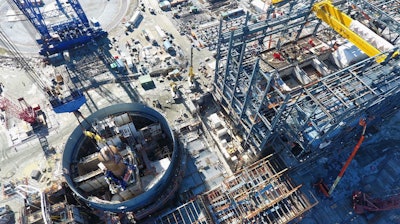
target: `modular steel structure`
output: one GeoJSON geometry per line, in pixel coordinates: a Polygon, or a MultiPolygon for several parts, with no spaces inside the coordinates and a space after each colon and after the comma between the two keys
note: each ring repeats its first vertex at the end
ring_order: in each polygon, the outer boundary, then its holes
{"type": "Polygon", "coordinates": [[[332,3],[341,10],[359,21],[395,46],[393,50],[383,53],[388,56],[383,63],[377,63],[374,57],[360,57],[355,60],[346,62],[338,49],[342,46],[346,46],[346,39],[341,37],[328,26],[316,17],[312,11],[315,1],[292,1],[283,8],[269,7],[265,14],[256,16],[257,22],[248,13],[244,22],[226,30],[226,21],[221,20],[218,38],[213,97],[231,118],[235,127],[242,136],[242,145],[245,151],[256,154],[274,143],[284,143],[284,147],[274,147],[290,166],[338,147],[343,148],[348,143],[353,145],[351,130],[356,128],[360,118],[366,118],[370,124],[377,124],[397,110],[397,104],[399,97],[399,89],[400,59],[395,56],[399,43],[399,16],[392,11],[400,8],[379,7],[384,1],[353,1],[336,1],[332,3]]]}

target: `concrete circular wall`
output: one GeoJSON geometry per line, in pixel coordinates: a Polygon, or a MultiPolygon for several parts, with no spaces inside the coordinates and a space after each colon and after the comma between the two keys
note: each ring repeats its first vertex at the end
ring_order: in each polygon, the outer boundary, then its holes
{"type": "Polygon", "coordinates": [[[94,201],[89,200],[75,184],[73,181],[73,177],[70,176],[72,163],[76,163],[79,159],[77,156],[81,145],[86,137],[83,134],[80,126],[77,127],[70,136],[66,144],[63,154],[62,161],[62,165],[64,172],[64,176],[68,185],[76,195],[91,207],[105,211],[116,212],[135,211],[145,207],[153,203],[169,186],[174,175],[172,172],[179,162],[177,159],[180,150],[176,141],[175,140],[174,135],[165,117],[155,110],[142,104],[136,103],[126,103],[124,104],[116,104],[97,111],[86,118],[87,122],[82,122],[82,126],[86,129],[90,128],[89,124],[90,124],[96,120],[101,120],[112,114],[117,114],[126,112],[147,118],[151,120],[157,120],[161,125],[161,127],[167,138],[171,140],[173,147],[173,151],[170,164],[163,176],[151,189],[129,200],[117,203],[94,201]]]}

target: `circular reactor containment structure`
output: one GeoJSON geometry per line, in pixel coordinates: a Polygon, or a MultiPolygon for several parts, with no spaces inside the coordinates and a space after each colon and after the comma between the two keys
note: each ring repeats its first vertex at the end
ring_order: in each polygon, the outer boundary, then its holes
{"type": "Polygon", "coordinates": [[[140,216],[140,212],[144,216],[153,212],[164,205],[174,194],[179,184],[182,171],[179,167],[183,157],[180,149],[172,131],[164,117],[154,109],[138,103],[127,103],[114,105],[100,110],[87,117],[73,132],[66,144],[62,160],[63,171],[67,183],[74,193],[89,206],[93,208],[111,212],[125,212],[130,211],[140,216]]]}

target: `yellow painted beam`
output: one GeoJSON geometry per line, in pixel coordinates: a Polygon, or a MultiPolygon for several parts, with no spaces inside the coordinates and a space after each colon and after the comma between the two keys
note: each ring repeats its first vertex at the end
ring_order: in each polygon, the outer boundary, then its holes
{"type": "MultiPolygon", "coordinates": [[[[375,56],[382,53],[379,50],[366,41],[356,33],[349,29],[352,20],[353,22],[352,18],[343,13],[338,9],[332,5],[330,1],[324,1],[314,4],[312,9],[315,13],[317,17],[326,23],[342,36],[348,40],[370,57],[375,56]]],[[[377,57],[376,61],[380,63],[384,61],[386,57],[385,55],[380,55],[382,56],[377,57]]]]}
{"type": "Polygon", "coordinates": [[[282,2],[284,0],[271,0],[271,2],[272,4],[276,4],[282,2]]]}

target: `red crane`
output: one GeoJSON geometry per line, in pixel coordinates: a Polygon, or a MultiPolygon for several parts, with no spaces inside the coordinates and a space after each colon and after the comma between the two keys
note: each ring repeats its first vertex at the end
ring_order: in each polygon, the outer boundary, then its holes
{"type": "Polygon", "coordinates": [[[342,168],[334,183],[329,190],[325,183],[324,184],[322,178],[316,185],[325,196],[330,197],[330,196],[343,176],[346,170],[355,156],[360,147],[363,142],[365,137],[366,125],[367,125],[365,120],[360,118],[359,125],[363,127],[362,133],[359,140],[358,141],[351,154],[347,160],[345,164],[342,168]]]}
{"type": "Polygon", "coordinates": [[[353,208],[356,214],[362,214],[366,212],[381,211],[396,209],[400,208],[400,194],[397,194],[384,199],[376,198],[372,198],[368,195],[360,191],[355,191],[352,196],[353,200],[353,208]]]}
{"type": "Polygon", "coordinates": [[[9,97],[5,97],[3,92],[3,94],[0,98],[0,108],[1,110],[6,112],[7,114],[25,121],[31,124],[35,124],[37,121],[37,113],[40,109],[40,106],[34,107],[34,108],[28,104],[27,103],[22,97],[18,99],[18,104],[9,99],[9,97]]]}

